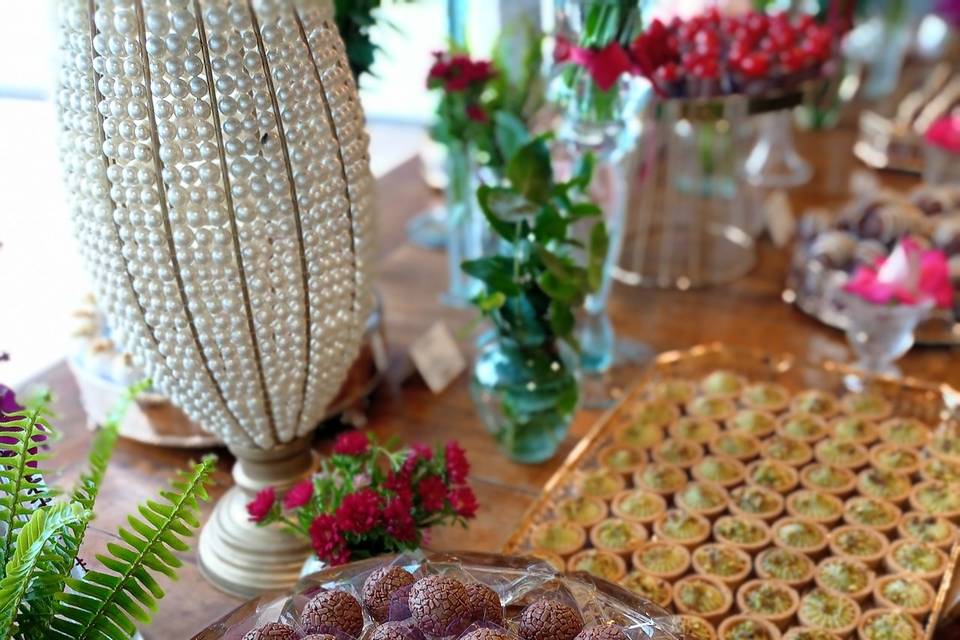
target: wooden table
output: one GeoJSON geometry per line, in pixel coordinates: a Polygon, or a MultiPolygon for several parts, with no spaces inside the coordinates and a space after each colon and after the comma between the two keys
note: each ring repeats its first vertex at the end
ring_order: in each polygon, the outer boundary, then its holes
{"type": "MultiPolygon", "coordinates": [[[[526,467],[509,462],[482,428],[474,412],[464,375],[444,393],[434,396],[417,376],[412,376],[405,355],[406,346],[439,318],[455,330],[473,318],[470,312],[443,307],[438,300],[445,286],[445,255],[412,246],[405,241],[405,221],[426,208],[433,196],[422,182],[417,161],[409,161],[379,181],[382,260],[378,287],[383,299],[391,360],[389,376],[372,401],[368,427],[379,436],[398,435],[405,441],[439,442],[454,437],[466,447],[473,465],[472,480],[482,507],[467,536],[461,530],[437,530],[431,534],[430,547],[444,549],[498,550],[578,437],[599,417],[595,412],[583,411],[577,416],[570,438],[552,462],[526,467]]],[[[696,292],[655,291],[617,287],[611,299],[610,311],[618,332],[664,351],[712,341],[803,355],[812,360],[848,358],[843,334],[821,325],[780,300],[787,266],[787,254],[764,241],[759,248],[758,262],[751,274],[734,284],[696,292]]],[[[98,503],[95,531],[83,552],[88,558],[108,540],[103,531],[114,531],[138,502],[152,496],[173,472],[201,453],[156,448],[125,441],[119,446],[98,503]]],[[[187,554],[179,583],[171,587],[155,622],[143,630],[146,640],[176,640],[187,638],[240,603],[216,591],[199,576],[194,554],[187,554]]],[[[817,167],[813,182],[790,194],[796,212],[808,206],[837,204],[846,198],[850,171],[859,167],[850,152],[853,135],[845,130],[801,136],[801,152],[817,167]]],[[[75,384],[64,363],[38,377],[55,391],[64,440],[57,445],[51,467],[63,470],[59,481],[70,483],[82,469],[89,436],[75,384]]],[[[901,361],[905,373],[960,386],[957,350],[917,348],[901,361]]],[[[213,495],[216,499],[229,484],[230,456],[223,453],[213,495]]],[[[884,175],[884,181],[902,187],[913,183],[913,178],[884,175]]],[[[321,452],[329,446],[329,434],[317,435],[321,452]]]]}

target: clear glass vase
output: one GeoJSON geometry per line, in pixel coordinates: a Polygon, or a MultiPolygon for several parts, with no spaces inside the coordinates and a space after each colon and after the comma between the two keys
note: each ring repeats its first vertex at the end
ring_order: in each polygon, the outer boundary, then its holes
{"type": "Polygon", "coordinates": [[[478,173],[469,147],[462,145],[451,145],[447,155],[448,173],[446,216],[447,235],[448,287],[443,302],[453,306],[467,306],[474,295],[480,291],[481,283],[462,272],[461,265],[464,261],[480,258],[488,253],[492,238],[490,231],[476,200],[476,192],[479,180],[478,173]]]}
{"type": "Polygon", "coordinates": [[[847,338],[856,356],[856,366],[870,373],[899,377],[901,373],[894,363],[914,346],[914,333],[918,324],[928,317],[933,307],[931,299],[912,304],[874,304],[854,295],[843,293],[840,300],[845,312],[847,338]]]}
{"type": "Polygon", "coordinates": [[[510,338],[494,334],[489,334],[482,339],[473,367],[470,387],[471,395],[481,419],[507,456],[520,463],[538,463],[550,459],[567,436],[578,402],[579,393],[575,366],[565,349],[555,341],[537,345],[523,345],[510,338]]]}
{"type": "Polygon", "coordinates": [[[789,188],[804,184],[811,179],[813,171],[811,165],[798,153],[794,144],[792,111],[784,109],[756,115],[757,138],[744,163],[744,170],[747,180],[751,185],[764,188],[789,188]]]}

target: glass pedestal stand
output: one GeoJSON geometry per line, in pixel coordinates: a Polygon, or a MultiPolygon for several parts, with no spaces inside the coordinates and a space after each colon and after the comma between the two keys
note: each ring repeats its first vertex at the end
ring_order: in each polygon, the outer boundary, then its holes
{"type": "Polygon", "coordinates": [[[792,112],[785,109],[756,115],[757,138],[744,163],[744,170],[747,181],[754,186],[775,189],[799,186],[809,181],[813,172],[811,165],[798,154],[794,146],[792,112]]]}

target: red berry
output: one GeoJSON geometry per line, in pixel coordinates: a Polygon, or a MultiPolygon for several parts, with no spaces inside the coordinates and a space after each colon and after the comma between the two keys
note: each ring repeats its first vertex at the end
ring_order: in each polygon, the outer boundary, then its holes
{"type": "Polygon", "coordinates": [[[750,77],[762,77],[768,73],[770,64],[769,57],[766,53],[760,52],[755,52],[745,56],[741,61],[739,67],[741,72],[750,77]]]}
{"type": "Polygon", "coordinates": [[[667,62],[656,71],[657,80],[670,83],[677,81],[679,78],[679,68],[675,63],[667,62]]]}

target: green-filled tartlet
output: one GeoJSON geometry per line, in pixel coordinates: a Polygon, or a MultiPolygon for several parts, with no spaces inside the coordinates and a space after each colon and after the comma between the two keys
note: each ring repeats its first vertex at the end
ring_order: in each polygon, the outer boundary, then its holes
{"type": "Polygon", "coordinates": [[[632,571],[620,580],[619,584],[631,592],[639,596],[655,603],[666,609],[670,607],[673,595],[670,583],[663,579],[640,571],[632,571]]]}
{"type": "Polygon", "coordinates": [[[785,517],[775,522],[772,526],[772,538],[775,545],[779,547],[796,551],[815,557],[819,555],[826,549],[828,542],[828,536],[826,531],[821,525],[805,519],[793,517],[785,517]]]}
{"type": "Polygon", "coordinates": [[[900,506],[904,504],[909,496],[911,488],[910,479],[905,475],[873,468],[869,468],[860,472],[857,477],[857,487],[861,494],[886,500],[900,506]]]}
{"type": "Polygon", "coordinates": [[[910,493],[910,505],[913,510],[931,514],[941,516],[955,523],[960,521],[960,486],[934,480],[928,480],[916,485],[910,493]]]}
{"type": "Polygon", "coordinates": [[[880,395],[868,392],[860,393],[847,394],[841,399],[840,406],[841,411],[849,416],[870,420],[881,420],[888,417],[892,411],[892,404],[880,395]]]}
{"type": "Polygon", "coordinates": [[[960,464],[960,435],[954,433],[942,432],[933,437],[929,444],[929,449],[932,454],[939,458],[956,464],[960,464]]]}
{"type": "Polygon", "coordinates": [[[920,577],[903,574],[897,575],[887,575],[877,579],[873,593],[875,602],[881,607],[900,609],[912,616],[922,620],[932,609],[936,595],[931,585],[920,577]]]}
{"type": "Polygon", "coordinates": [[[800,473],[801,484],[808,489],[833,494],[839,496],[845,496],[853,493],[857,484],[857,477],[854,472],[846,468],[832,466],[821,463],[812,463],[804,468],[800,473]]]}
{"type": "Polygon", "coordinates": [[[777,423],[777,418],[770,412],[753,409],[742,409],[725,422],[729,430],[749,435],[758,438],[764,438],[774,433],[777,423]]]}
{"type": "Polygon", "coordinates": [[[576,480],[577,494],[581,496],[602,498],[607,499],[611,498],[625,488],[625,482],[623,477],[620,473],[606,469],[599,469],[582,472],[576,480]]]}
{"type": "Polygon", "coordinates": [[[918,621],[905,611],[886,609],[874,609],[864,613],[857,629],[859,640],[921,640],[925,637],[918,621]]]}
{"type": "Polygon", "coordinates": [[[825,492],[806,489],[802,489],[791,494],[786,501],[786,510],[790,516],[809,520],[827,526],[834,524],[839,521],[843,513],[843,502],[835,495],[825,492]]]}
{"type": "Polygon", "coordinates": [[[791,413],[780,418],[776,433],[789,438],[812,445],[827,436],[827,425],[823,418],[809,413],[791,413]]]}
{"type": "Polygon", "coordinates": [[[676,508],[667,510],[663,516],[654,523],[654,532],[658,539],[675,542],[691,549],[701,544],[709,537],[711,529],[709,521],[702,516],[676,508]]]}
{"type": "Polygon", "coordinates": [[[680,378],[668,378],[652,383],[649,389],[648,394],[651,399],[666,401],[675,404],[684,404],[694,397],[696,391],[696,387],[693,382],[680,378]]]}
{"type": "Polygon", "coordinates": [[[849,416],[841,416],[834,419],[831,423],[829,429],[834,439],[838,440],[855,442],[864,446],[868,446],[877,440],[879,436],[878,428],[874,422],[867,419],[849,416]]]}
{"type": "Polygon", "coordinates": [[[624,556],[628,556],[648,539],[648,533],[642,524],[617,518],[610,518],[600,522],[591,528],[589,537],[592,544],[595,548],[612,552],[624,556]]]}
{"type": "Polygon", "coordinates": [[[744,550],[751,554],[757,552],[770,545],[770,529],[762,520],[728,515],[720,518],[713,524],[713,535],[716,540],[744,550]]]}
{"type": "Polygon", "coordinates": [[[691,468],[691,473],[694,478],[701,481],[715,483],[725,488],[733,487],[742,483],[745,476],[745,467],[742,462],[734,458],[724,456],[710,455],[702,459],[691,468]]]}
{"type": "Polygon", "coordinates": [[[888,534],[895,530],[902,514],[900,508],[890,502],[877,498],[866,496],[855,496],[848,499],[844,506],[844,520],[847,524],[862,526],[874,529],[884,534],[888,534]]]}
{"type": "Polygon", "coordinates": [[[764,458],[779,461],[797,468],[804,466],[812,460],[813,454],[811,445],[780,434],[776,434],[765,441],[761,446],[761,452],[764,458]]]}
{"type": "Polygon", "coordinates": [[[763,487],[754,485],[745,485],[732,489],[729,493],[729,507],[732,514],[747,517],[757,518],[769,522],[775,520],[782,514],[784,507],[784,499],[779,493],[763,487]]]}
{"type": "Polygon", "coordinates": [[[662,541],[652,541],[644,544],[633,553],[632,564],[634,568],[649,574],[672,582],[686,573],[691,564],[691,553],[685,546],[672,542],[662,541]]]}
{"type": "Polygon", "coordinates": [[[614,553],[598,549],[586,549],[575,554],[568,560],[567,567],[568,571],[575,572],[584,572],[594,576],[614,583],[622,579],[626,574],[626,564],[622,557],[614,553]]]}
{"type": "Polygon", "coordinates": [[[845,557],[860,561],[869,567],[876,567],[887,553],[889,549],[889,544],[885,536],[873,529],[854,525],[844,525],[832,531],[830,535],[830,549],[834,556],[845,557]]]}
{"type": "Polygon", "coordinates": [[[695,442],[682,440],[676,440],[672,438],[667,438],[653,449],[651,453],[652,459],[656,462],[670,464],[683,469],[688,469],[701,460],[703,456],[703,448],[695,442]]]}
{"type": "Polygon", "coordinates": [[[561,518],[568,520],[584,527],[591,527],[607,517],[608,513],[606,502],[600,498],[581,496],[561,501],[557,507],[557,512],[561,518]]]}
{"type": "Polygon", "coordinates": [[[793,627],[787,631],[781,640],[840,640],[839,636],[831,632],[825,630],[806,627],[793,627]]]}
{"type": "Polygon", "coordinates": [[[718,640],[781,640],[780,631],[772,623],[757,616],[741,614],[725,618],[718,628],[718,640]]]}
{"type": "Polygon", "coordinates": [[[690,483],[680,492],[676,494],[675,501],[677,506],[690,512],[702,515],[708,518],[712,519],[723,513],[727,507],[727,495],[724,489],[718,484],[709,482],[696,481],[690,483]]]}
{"type": "Polygon", "coordinates": [[[944,550],[949,550],[958,535],[956,525],[941,516],[917,512],[910,512],[903,516],[898,525],[898,531],[901,538],[930,544],[944,550]]]}
{"type": "Polygon", "coordinates": [[[598,456],[601,465],[612,471],[625,474],[630,474],[642,468],[647,463],[647,456],[646,451],[634,446],[622,444],[618,444],[610,447],[601,452],[598,456]]]}
{"type": "Polygon", "coordinates": [[[712,625],[708,623],[701,617],[694,615],[680,615],[675,617],[682,640],[717,640],[716,633],[712,625]]]}
{"type": "Polygon", "coordinates": [[[930,441],[932,433],[930,427],[917,419],[901,417],[897,417],[882,422],[879,427],[880,437],[881,442],[916,449],[921,449],[930,441]]]}
{"type": "Polygon", "coordinates": [[[827,465],[855,470],[862,468],[869,462],[869,453],[865,446],[850,440],[843,440],[831,437],[817,443],[814,448],[814,455],[817,461],[827,465]]]}
{"type": "Polygon", "coordinates": [[[776,580],[755,579],[747,582],[738,589],[736,599],[739,610],[743,613],[753,615],[769,621],[782,630],[789,625],[795,614],[799,603],[799,597],[796,591],[784,583],[776,580]]]}
{"type": "Polygon", "coordinates": [[[653,425],[661,427],[665,427],[674,421],[679,417],[680,413],[679,409],[676,404],[670,401],[662,399],[651,399],[634,403],[626,407],[627,415],[631,423],[637,423],[653,425]]]}
{"type": "Polygon", "coordinates": [[[795,468],[781,461],[766,459],[762,459],[748,465],[746,479],[747,483],[774,491],[781,494],[786,494],[793,490],[799,483],[799,474],[795,468]]]}
{"type": "Polygon", "coordinates": [[[622,519],[647,524],[651,524],[665,512],[667,506],[665,498],[661,495],[653,492],[641,489],[635,489],[622,492],[616,495],[611,502],[611,508],[613,515],[622,519]]]}
{"type": "Polygon", "coordinates": [[[523,554],[546,563],[554,570],[561,573],[566,571],[566,561],[559,555],[553,552],[540,549],[535,549],[523,554]]]}
{"type": "Polygon", "coordinates": [[[862,562],[848,558],[839,557],[828,557],[819,564],[815,573],[815,583],[822,589],[850,597],[861,604],[869,597],[874,587],[875,573],[862,562]]]}
{"type": "Polygon", "coordinates": [[[661,442],[665,437],[664,429],[660,426],[656,424],[627,421],[614,428],[614,439],[620,444],[637,448],[643,450],[649,450],[661,442]]]}
{"type": "Polygon", "coordinates": [[[573,553],[580,549],[586,544],[587,538],[586,530],[581,526],[569,521],[555,521],[541,524],[535,527],[531,535],[531,542],[535,548],[565,556],[573,553]]]}
{"type": "Polygon", "coordinates": [[[736,589],[748,576],[752,568],[751,558],[744,550],[722,543],[711,543],[699,547],[693,551],[691,559],[693,568],[698,574],[705,575],[718,579],[732,589],[736,589]]]}
{"type": "Polygon", "coordinates": [[[919,453],[915,449],[892,443],[880,443],[871,448],[869,457],[871,465],[876,469],[909,475],[915,474],[920,468],[923,461],[919,453]]]}
{"type": "Polygon", "coordinates": [[[634,486],[665,496],[672,495],[681,490],[687,483],[687,474],[677,466],[664,463],[652,463],[634,474],[634,486]]]}
{"type": "Polygon", "coordinates": [[[856,627],[861,611],[854,599],[819,588],[815,588],[802,597],[797,612],[797,617],[802,626],[829,631],[843,638],[851,634],[856,627]]]}
{"type": "Polygon", "coordinates": [[[785,408],[790,402],[790,392],[780,384],[765,382],[760,382],[748,385],[742,392],[740,397],[743,404],[753,409],[777,412],[785,408]]]}
{"type": "Polygon", "coordinates": [[[807,585],[813,580],[815,565],[809,556],[799,551],[780,547],[771,547],[761,552],[755,559],[754,564],[757,575],[761,578],[779,580],[796,589],[801,589],[807,585]]]}
{"type": "Polygon", "coordinates": [[[668,432],[671,438],[678,440],[686,440],[694,442],[701,445],[707,445],[720,431],[720,427],[718,423],[710,418],[691,416],[683,416],[669,426],[668,432]]]}
{"type": "Polygon", "coordinates": [[[706,418],[717,421],[722,421],[731,417],[736,413],[737,407],[733,400],[724,397],[706,396],[698,396],[685,405],[685,411],[689,416],[706,418]]]}
{"type": "Polygon", "coordinates": [[[696,615],[715,625],[722,619],[731,608],[733,599],[731,591],[721,582],[711,577],[700,575],[692,575],[681,579],[674,586],[674,602],[677,612],[681,614],[696,615]]]}
{"type": "Polygon", "coordinates": [[[701,390],[708,396],[723,397],[728,398],[738,395],[746,385],[744,378],[738,374],[727,370],[719,370],[711,373],[706,376],[701,380],[700,385],[701,390]]]}
{"type": "Polygon", "coordinates": [[[790,404],[791,411],[815,415],[824,418],[829,418],[838,412],[838,405],[837,401],[833,395],[825,391],[814,389],[810,389],[798,393],[793,399],[790,404]]]}
{"type": "Polygon", "coordinates": [[[732,431],[726,431],[716,435],[707,446],[712,454],[733,458],[745,463],[755,459],[761,451],[761,444],[757,438],[744,432],[732,431]]]}
{"type": "Polygon", "coordinates": [[[934,456],[926,461],[921,467],[920,472],[921,477],[925,480],[936,480],[951,483],[960,483],[960,464],[934,456]]]}
{"type": "Polygon", "coordinates": [[[895,541],[890,547],[889,553],[886,557],[886,567],[892,573],[908,573],[921,578],[936,586],[944,572],[949,562],[947,555],[941,549],[929,544],[907,540],[895,541]]]}

